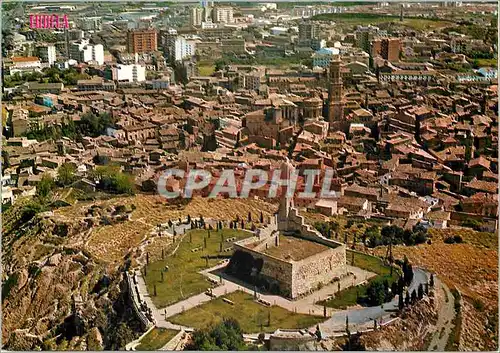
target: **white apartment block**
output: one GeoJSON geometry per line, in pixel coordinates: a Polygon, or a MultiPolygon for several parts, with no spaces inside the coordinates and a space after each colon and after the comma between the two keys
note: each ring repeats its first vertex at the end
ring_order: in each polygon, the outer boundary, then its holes
{"type": "Polygon", "coordinates": [[[41,45],[43,46],[39,46],[36,48],[38,57],[43,61],[41,62],[47,63],[52,66],[56,61],[56,47],[52,45],[41,45]]]}
{"type": "Polygon", "coordinates": [[[102,28],[102,18],[100,17],[85,17],[78,20],[79,25],[79,29],[83,30],[84,31],[100,31],[102,28]]]}
{"type": "Polygon", "coordinates": [[[232,23],[234,22],[233,15],[233,8],[231,7],[215,7],[213,10],[213,19],[215,23],[232,23]]]}
{"type": "Polygon", "coordinates": [[[201,7],[191,7],[190,10],[189,17],[189,21],[191,26],[201,26],[202,22],[204,22],[204,15],[205,9],[201,7]]]}
{"type": "Polygon", "coordinates": [[[171,42],[169,46],[169,53],[173,57],[175,61],[181,61],[186,58],[190,58],[195,55],[197,38],[192,38],[181,36],[177,36],[175,41],[171,42]]]}
{"type": "Polygon", "coordinates": [[[99,65],[104,65],[104,52],[103,45],[99,44],[95,45],[90,45],[88,40],[83,39],[82,41],[72,44],[70,48],[70,58],[77,60],[79,62],[83,62],[87,63],[91,62],[95,62],[99,65]]]}
{"type": "Polygon", "coordinates": [[[117,64],[115,69],[113,72],[113,79],[121,82],[125,81],[130,82],[142,82],[146,80],[146,69],[143,65],[133,64],[129,65],[117,64]]]}

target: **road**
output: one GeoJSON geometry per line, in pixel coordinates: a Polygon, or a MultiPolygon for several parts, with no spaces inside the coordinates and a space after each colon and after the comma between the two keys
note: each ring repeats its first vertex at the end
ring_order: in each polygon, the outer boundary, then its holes
{"type": "MultiPolygon", "coordinates": [[[[381,306],[360,308],[361,309],[350,309],[334,312],[330,319],[319,325],[323,337],[334,336],[340,332],[345,331],[346,317],[347,315],[351,331],[355,331],[355,326],[365,326],[366,324],[373,323],[374,320],[385,322],[389,320],[391,314],[398,309],[398,296],[395,296],[391,302],[385,303],[381,306]]],[[[409,287],[409,292],[411,292],[418,289],[419,284],[425,284],[428,280],[428,276],[426,272],[420,269],[414,268],[414,277],[412,282],[409,287]]]]}
{"type": "Polygon", "coordinates": [[[438,319],[436,325],[436,331],[427,349],[435,351],[444,351],[446,346],[447,341],[453,327],[453,320],[456,314],[454,306],[454,297],[447,286],[435,277],[435,284],[436,292],[441,291],[435,296],[438,300],[438,319]]]}

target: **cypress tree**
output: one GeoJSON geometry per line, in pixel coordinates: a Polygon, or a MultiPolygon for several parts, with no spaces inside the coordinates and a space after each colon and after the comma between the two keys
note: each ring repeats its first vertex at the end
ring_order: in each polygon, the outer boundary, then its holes
{"type": "Polygon", "coordinates": [[[418,289],[418,299],[420,300],[422,299],[424,295],[424,291],[422,283],[420,283],[418,289]]]}

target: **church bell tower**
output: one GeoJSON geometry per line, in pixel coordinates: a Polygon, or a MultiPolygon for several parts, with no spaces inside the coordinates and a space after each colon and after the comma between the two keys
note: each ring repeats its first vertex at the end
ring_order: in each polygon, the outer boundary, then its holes
{"type": "Polygon", "coordinates": [[[342,120],[344,107],[342,89],[343,91],[343,86],[342,82],[340,66],[341,62],[339,56],[335,56],[330,63],[329,74],[329,80],[328,103],[328,120],[330,123],[342,120]]]}

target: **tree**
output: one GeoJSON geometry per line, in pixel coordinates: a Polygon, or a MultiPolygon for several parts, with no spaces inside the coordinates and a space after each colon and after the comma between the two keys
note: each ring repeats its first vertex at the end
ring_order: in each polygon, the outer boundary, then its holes
{"type": "Polygon", "coordinates": [[[75,179],[75,174],[76,168],[73,164],[69,163],[64,163],[59,167],[58,172],[58,176],[57,178],[58,182],[64,186],[66,186],[72,183],[75,179]]]}
{"type": "Polygon", "coordinates": [[[412,266],[409,262],[406,256],[405,255],[402,267],[404,280],[405,284],[408,285],[412,282],[413,278],[413,271],[412,266]]]}
{"type": "Polygon", "coordinates": [[[380,305],[385,301],[387,291],[384,285],[381,281],[374,281],[369,284],[369,285],[367,289],[367,299],[369,304],[373,306],[380,305]]]}
{"type": "Polygon", "coordinates": [[[418,287],[418,299],[421,300],[423,298],[424,294],[424,289],[422,283],[420,283],[418,287]]]}
{"type": "Polygon", "coordinates": [[[399,294],[398,301],[398,306],[399,310],[402,310],[404,306],[404,303],[403,294],[399,294]]]}
{"type": "Polygon", "coordinates": [[[417,293],[414,289],[411,294],[411,303],[414,304],[417,300],[417,293]]]}
{"type": "Polygon", "coordinates": [[[186,350],[221,351],[233,351],[245,349],[245,345],[243,340],[242,331],[237,321],[231,318],[225,318],[223,321],[216,325],[208,328],[194,331],[192,337],[192,341],[186,348],[186,350]]]}
{"type": "Polygon", "coordinates": [[[405,306],[408,306],[410,303],[410,295],[408,291],[406,292],[405,301],[405,306]]]}
{"type": "Polygon", "coordinates": [[[39,196],[43,198],[47,197],[55,185],[53,178],[49,175],[48,174],[44,174],[41,179],[37,186],[37,191],[36,189],[37,196],[39,196]]]}

